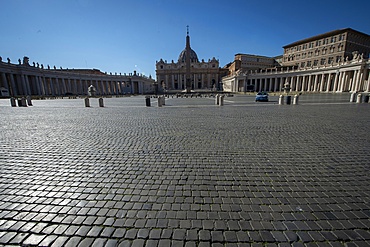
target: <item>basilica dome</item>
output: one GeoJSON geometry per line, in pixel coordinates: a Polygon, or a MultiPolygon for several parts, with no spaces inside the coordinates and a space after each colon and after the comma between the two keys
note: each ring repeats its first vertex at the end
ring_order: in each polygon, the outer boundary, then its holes
{"type": "MultiPolygon", "coordinates": [[[[190,47],[190,61],[193,62],[199,62],[196,52],[192,49],[190,47]]],[[[178,60],[178,62],[185,63],[186,61],[186,47],[180,54],[178,60]]]]}

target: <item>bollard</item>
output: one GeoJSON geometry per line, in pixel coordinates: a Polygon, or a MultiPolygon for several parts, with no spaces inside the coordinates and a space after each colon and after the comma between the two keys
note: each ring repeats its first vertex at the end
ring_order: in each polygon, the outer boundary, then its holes
{"type": "Polygon", "coordinates": [[[219,105],[219,94],[216,94],[215,99],[215,104],[218,105],[219,105]]]}
{"type": "Polygon", "coordinates": [[[21,104],[23,107],[27,107],[27,104],[26,99],[27,98],[23,97],[21,99],[21,104]]]}
{"type": "Polygon", "coordinates": [[[146,102],[146,106],[149,107],[151,106],[150,97],[147,96],[145,100],[146,102]]]}
{"type": "Polygon", "coordinates": [[[285,96],[281,95],[279,97],[279,105],[283,105],[284,103],[284,97],[285,96]]]}
{"type": "Polygon", "coordinates": [[[85,107],[90,107],[90,104],[89,99],[87,96],[84,100],[85,104],[85,107]]]}
{"type": "Polygon", "coordinates": [[[356,94],[354,91],[352,94],[351,92],[350,98],[350,102],[355,102],[355,98],[356,94]]]}
{"type": "Polygon", "coordinates": [[[99,107],[104,107],[104,105],[103,98],[99,98],[99,107]]]}
{"type": "Polygon", "coordinates": [[[219,106],[223,106],[224,104],[224,95],[218,97],[220,98],[219,101],[219,106]]]}
{"type": "Polygon", "coordinates": [[[16,107],[16,101],[14,97],[12,97],[11,96],[10,101],[12,107],[16,107]]]}
{"type": "Polygon", "coordinates": [[[162,102],[161,97],[158,97],[158,107],[162,107],[162,102]]]}
{"type": "Polygon", "coordinates": [[[298,95],[294,95],[293,102],[294,105],[297,105],[298,104],[299,96],[298,95]]]}
{"type": "Polygon", "coordinates": [[[26,97],[28,106],[32,106],[32,101],[31,96],[28,96],[26,97]]]}
{"type": "Polygon", "coordinates": [[[286,98],[286,104],[289,105],[291,104],[291,96],[288,95],[286,98]]]}
{"type": "Polygon", "coordinates": [[[364,103],[369,103],[369,95],[365,95],[364,98],[364,103]]]}
{"type": "Polygon", "coordinates": [[[165,96],[163,96],[162,99],[162,105],[165,105],[165,96]]]}
{"type": "Polygon", "coordinates": [[[362,103],[362,96],[363,95],[359,94],[358,93],[356,103],[362,103]]]}

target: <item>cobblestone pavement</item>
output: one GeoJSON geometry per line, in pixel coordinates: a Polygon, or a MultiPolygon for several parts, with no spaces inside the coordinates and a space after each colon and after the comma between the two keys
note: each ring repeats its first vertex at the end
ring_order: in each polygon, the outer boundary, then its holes
{"type": "Polygon", "coordinates": [[[146,107],[143,96],[105,100],[106,107],[100,109],[95,101],[90,108],[83,107],[83,99],[34,101],[34,107],[11,108],[8,100],[0,100],[0,245],[49,246],[292,246],[370,246],[370,104],[347,103],[348,96],[303,96],[301,105],[276,105],[277,97],[272,96],[269,103],[255,103],[253,96],[238,96],[226,98],[224,107],[214,106],[214,99],[205,98],[189,99],[168,99],[164,107],[146,107]]]}

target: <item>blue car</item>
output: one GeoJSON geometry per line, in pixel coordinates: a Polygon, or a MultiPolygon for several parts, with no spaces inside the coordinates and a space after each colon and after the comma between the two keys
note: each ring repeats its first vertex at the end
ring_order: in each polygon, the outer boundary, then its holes
{"type": "Polygon", "coordinates": [[[258,102],[262,101],[264,102],[268,102],[268,93],[266,92],[258,92],[256,96],[255,101],[258,102]]]}

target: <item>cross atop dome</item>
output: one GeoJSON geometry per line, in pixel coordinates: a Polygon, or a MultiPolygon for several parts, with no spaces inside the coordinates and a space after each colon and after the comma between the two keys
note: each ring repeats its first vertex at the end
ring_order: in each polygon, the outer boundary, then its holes
{"type": "Polygon", "coordinates": [[[189,34],[189,25],[185,26],[187,27],[187,37],[189,34]]]}

